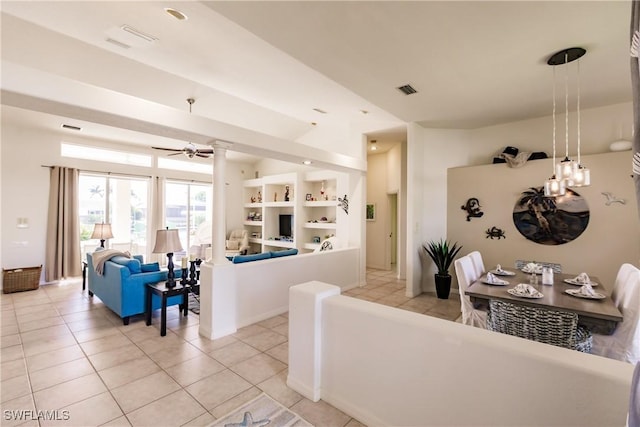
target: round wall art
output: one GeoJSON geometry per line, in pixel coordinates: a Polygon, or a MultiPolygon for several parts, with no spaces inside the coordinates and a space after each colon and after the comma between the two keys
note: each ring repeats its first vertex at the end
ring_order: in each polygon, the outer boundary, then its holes
{"type": "Polygon", "coordinates": [[[551,197],[545,197],[543,187],[532,187],[522,193],[515,205],[513,212],[513,220],[518,231],[526,238],[539,244],[552,245],[564,244],[573,240],[580,236],[587,227],[589,222],[589,210],[586,200],[573,190],[567,189],[565,196],[551,197]]]}

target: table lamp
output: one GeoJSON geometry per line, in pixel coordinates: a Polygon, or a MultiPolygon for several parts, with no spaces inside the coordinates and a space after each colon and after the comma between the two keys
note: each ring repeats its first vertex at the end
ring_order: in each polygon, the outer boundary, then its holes
{"type": "Polygon", "coordinates": [[[155,245],[152,253],[166,253],[168,260],[167,269],[168,267],[168,279],[166,283],[167,287],[171,287],[175,286],[175,279],[173,259],[173,252],[179,252],[183,250],[179,236],[179,231],[176,229],[169,229],[168,226],[165,230],[157,230],[155,245]]]}
{"type": "Polygon", "coordinates": [[[94,226],[93,232],[90,239],[99,239],[101,243],[101,247],[104,248],[104,243],[106,239],[113,238],[112,230],[111,228],[111,224],[99,223],[95,223],[94,226]]]}

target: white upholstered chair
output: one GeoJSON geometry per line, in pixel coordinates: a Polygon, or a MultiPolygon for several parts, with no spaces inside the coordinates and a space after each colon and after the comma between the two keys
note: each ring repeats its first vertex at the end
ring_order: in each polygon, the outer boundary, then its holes
{"type": "Polygon", "coordinates": [[[485,272],[485,268],[481,253],[478,251],[473,251],[468,254],[468,255],[471,259],[472,260],[477,277],[478,278],[484,274],[485,272]]]}
{"type": "Polygon", "coordinates": [[[226,246],[225,255],[228,256],[242,255],[246,254],[250,247],[249,242],[248,231],[243,229],[232,230],[229,236],[229,238],[226,242],[226,246]]]}
{"type": "Polygon", "coordinates": [[[476,274],[472,259],[467,255],[454,261],[454,265],[459,287],[459,291],[461,303],[462,321],[463,324],[474,326],[486,329],[487,314],[485,311],[475,309],[469,297],[465,293],[466,289],[476,280],[481,276],[476,274]]]}
{"type": "Polygon", "coordinates": [[[602,356],[634,364],[640,363],[640,270],[631,264],[623,264],[618,271],[611,298],[623,315],[623,321],[617,325],[616,329],[612,335],[606,335],[594,334],[592,353],[602,356]]]}

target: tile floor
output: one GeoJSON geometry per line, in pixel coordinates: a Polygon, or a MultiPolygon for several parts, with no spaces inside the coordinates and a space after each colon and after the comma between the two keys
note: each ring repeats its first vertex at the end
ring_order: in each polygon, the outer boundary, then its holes
{"type": "MultiPolygon", "coordinates": [[[[89,298],[77,280],[51,285],[43,285],[38,290],[1,295],[0,351],[1,371],[0,391],[3,426],[19,425],[32,426],[66,425],[79,426],[205,426],[263,391],[316,426],[362,426],[358,421],[324,402],[313,403],[286,386],[288,347],[288,317],[284,314],[239,330],[236,334],[213,341],[198,336],[198,316],[192,313],[182,318],[175,307],[168,310],[167,337],[159,336],[159,311],[154,313],[153,326],[146,327],[143,316],[134,317],[128,326],[123,325],[121,319],[104,306],[97,297],[89,298]],[[38,411],[48,411],[57,421],[37,420],[38,411]],[[33,419],[12,419],[12,410],[34,411],[21,414],[33,419]]],[[[412,299],[404,297],[405,281],[396,280],[393,271],[368,270],[367,285],[345,292],[346,295],[455,321],[460,315],[459,299],[454,294],[450,300],[438,300],[434,295],[424,294],[412,299]]]]}

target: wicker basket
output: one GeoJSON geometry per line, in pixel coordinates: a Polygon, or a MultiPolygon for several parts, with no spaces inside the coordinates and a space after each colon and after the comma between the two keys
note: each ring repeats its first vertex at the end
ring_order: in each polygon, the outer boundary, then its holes
{"type": "Polygon", "coordinates": [[[39,282],[41,274],[42,265],[34,267],[11,269],[3,269],[3,293],[9,293],[39,289],[39,282]]]}

